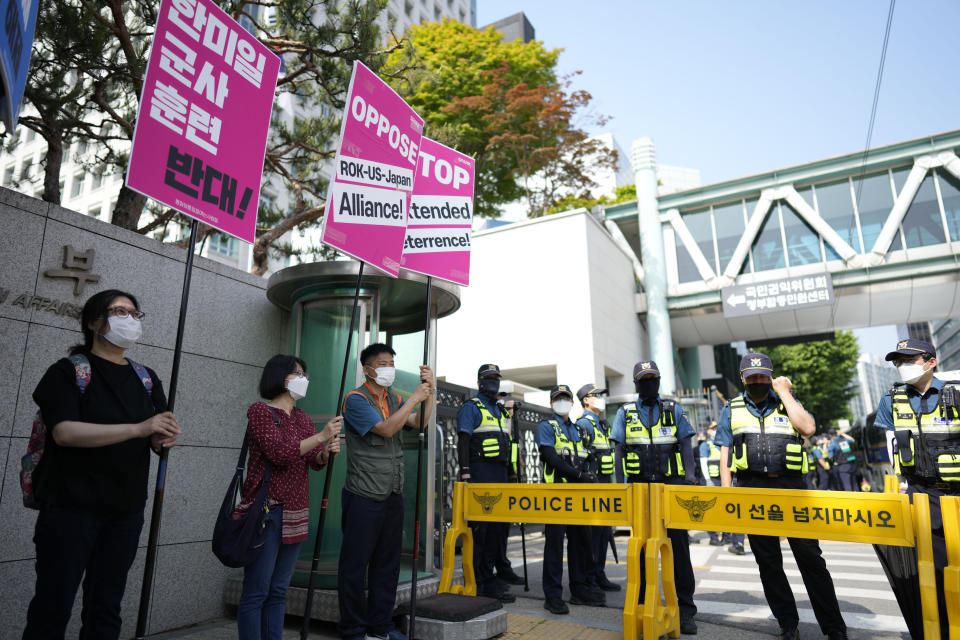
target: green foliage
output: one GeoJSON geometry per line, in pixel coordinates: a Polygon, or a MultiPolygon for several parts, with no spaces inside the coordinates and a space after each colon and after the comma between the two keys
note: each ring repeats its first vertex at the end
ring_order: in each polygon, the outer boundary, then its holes
{"type": "Polygon", "coordinates": [[[566,195],[549,208],[548,213],[558,213],[575,209],[582,208],[589,210],[596,206],[600,206],[614,204],[627,201],[636,200],[636,188],[634,184],[616,187],[614,198],[605,194],[597,198],[593,198],[589,194],[579,195],[566,195]]]}
{"type": "Polygon", "coordinates": [[[557,81],[555,68],[561,49],[546,50],[540,41],[525,43],[519,40],[504,44],[499,33],[490,28],[480,30],[446,18],[440,23],[425,23],[411,28],[405,35],[411,45],[388,55],[383,71],[386,78],[403,74],[403,78],[394,78],[392,84],[411,106],[426,119],[424,134],[475,158],[477,171],[475,192],[476,216],[496,216],[499,206],[523,196],[523,191],[517,180],[516,165],[502,157],[497,158],[488,146],[492,137],[485,119],[491,112],[489,105],[476,104],[495,75],[502,86],[509,88],[524,83],[527,87],[554,86],[557,81]]]}
{"type": "Polygon", "coordinates": [[[780,345],[767,352],[773,362],[774,376],[788,376],[793,384],[794,391],[800,401],[815,417],[818,433],[835,426],[839,419],[853,418],[848,403],[857,393],[853,380],[856,374],[856,365],[859,354],[859,344],[851,331],[837,331],[833,340],[816,341],[792,345],[780,345]]]}

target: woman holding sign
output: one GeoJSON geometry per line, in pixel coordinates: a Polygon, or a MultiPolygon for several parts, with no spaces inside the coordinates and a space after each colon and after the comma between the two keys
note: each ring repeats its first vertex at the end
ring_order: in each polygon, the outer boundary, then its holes
{"type": "Polygon", "coordinates": [[[268,402],[257,402],[249,407],[247,434],[250,456],[239,509],[248,508],[255,500],[267,467],[271,469],[268,492],[269,513],[265,522],[268,530],[265,544],[254,562],[245,567],[242,592],[238,605],[238,637],[242,640],[281,640],[287,591],[295,566],[301,543],[307,538],[309,515],[309,469],[319,470],[325,466],[330,455],[338,452],[342,418],[334,416],[318,434],[310,417],[294,404],[307,394],[308,383],[306,362],[294,356],[277,354],[265,364],[259,386],[260,395],[268,402]]]}

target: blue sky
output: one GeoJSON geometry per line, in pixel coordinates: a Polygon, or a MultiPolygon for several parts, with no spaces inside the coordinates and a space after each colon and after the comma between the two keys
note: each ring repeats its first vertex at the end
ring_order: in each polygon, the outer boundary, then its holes
{"type": "MultiPolygon", "coordinates": [[[[523,3],[501,0],[477,0],[477,24],[481,26],[523,10],[547,48],[564,48],[559,64],[560,73],[583,71],[574,85],[593,94],[595,111],[613,117],[603,131],[612,131],[627,155],[634,138],[649,134],[656,143],[659,163],[700,169],[704,185],[858,151],[864,148],[889,4],[884,0],[805,0],[801,2],[688,0],[601,0],[589,3],[566,0],[529,0],[523,3]]],[[[960,0],[901,0],[896,4],[871,147],[875,147],[960,128],[960,83],[956,67],[956,35],[960,17],[960,0]]],[[[894,326],[856,330],[863,352],[885,354],[898,339],[894,326]]]]}
{"type": "MultiPolygon", "coordinates": [[[[500,0],[477,0],[479,26],[523,10],[546,46],[565,50],[560,59],[560,72],[583,71],[575,85],[592,93],[596,111],[613,117],[608,126],[628,154],[632,139],[645,134],[654,138],[661,164],[699,168],[706,184],[862,150],[865,142],[888,7],[886,0],[863,0],[783,2],[765,1],[601,0],[589,3],[566,0],[529,0],[524,3],[500,0]]],[[[956,68],[956,33],[960,18],[960,3],[956,0],[900,0],[895,9],[872,147],[960,128],[960,88],[956,68]]]]}

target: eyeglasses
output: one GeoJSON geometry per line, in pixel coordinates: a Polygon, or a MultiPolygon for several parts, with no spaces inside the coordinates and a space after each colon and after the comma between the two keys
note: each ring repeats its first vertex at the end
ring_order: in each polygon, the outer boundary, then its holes
{"type": "Polygon", "coordinates": [[[107,315],[110,317],[115,317],[124,318],[131,317],[137,320],[142,320],[146,314],[142,311],[134,309],[129,309],[125,307],[116,306],[107,308],[107,315]]]}

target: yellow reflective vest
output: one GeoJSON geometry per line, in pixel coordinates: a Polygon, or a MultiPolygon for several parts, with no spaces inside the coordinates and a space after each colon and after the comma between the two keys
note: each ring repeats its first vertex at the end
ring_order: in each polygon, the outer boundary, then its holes
{"type": "Polygon", "coordinates": [[[623,465],[624,473],[628,481],[651,482],[661,481],[665,477],[675,477],[685,475],[677,433],[677,426],[674,411],[675,403],[670,400],[660,401],[660,415],[657,424],[647,427],[640,419],[639,412],[635,402],[623,405],[625,420],[625,432],[623,465]]]}
{"type": "MultiPolygon", "coordinates": [[[[555,440],[554,447],[559,457],[576,469],[581,469],[589,454],[586,448],[571,440],[567,436],[559,421],[551,419],[547,421],[553,429],[555,440]]],[[[544,461],[544,483],[567,482],[566,478],[556,472],[554,468],[544,461]]]]}
{"type": "Polygon", "coordinates": [[[470,440],[470,461],[475,462],[479,461],[509,463],[513,456],[512,445],[510,437],[510,414],[505,408],[501,408],[501,414],[498,419],[480,399],[475,397],[470,400],[479,410],[481,417],[481,422],[472,432],[470,440]]]}
{"type": "Polygon", "coordinates": [[[596,472],[598,476],[606,476],[613,477],[615,470],[615,458],[611,440],[609,438],[609,434],[605,432],[599,420],[591,413],[585,412],[582,417],[588,420],[591,424],[593,428],[593,435],[589,449],[591,455],[596,462],[596,472]]]}
{"type": "Polygon", "coordinates": [[[720,478],[720,471],[721,449],[711,440],[707,441],[709,449],[709,455],[707,459],[707,466],[709,477],[714,478],[720,478]]]}
{"type": "Polygon", "coordinates": [[[914,412],[904,385],[897,385],[892,392],[892,409],[895,434],[895,458],[900,474],[932,482],[960,482],[960,418],[955,415],[946,415],[943,405],[938,402],[929,413],[922,414],[914,412]]]}
{"type": "Polygon", "coordinates": [[[755,416],[748,408],[743,394],[729,401],[732,438],[730,452],[730,467],[733,472],[746,471],[757,473],[798,475],[808,472],[808,463],[799,434],[791,422],[782,403],[779,403],[772,413],[763,417],[755,416]]]}

